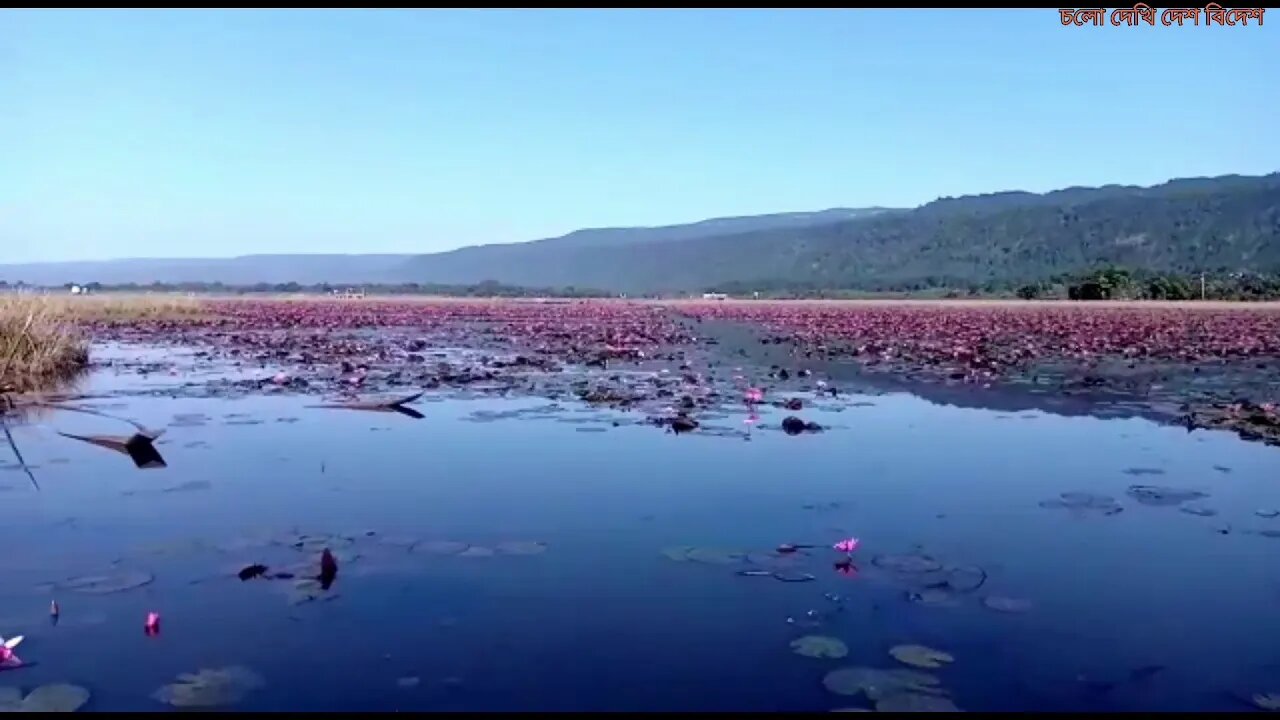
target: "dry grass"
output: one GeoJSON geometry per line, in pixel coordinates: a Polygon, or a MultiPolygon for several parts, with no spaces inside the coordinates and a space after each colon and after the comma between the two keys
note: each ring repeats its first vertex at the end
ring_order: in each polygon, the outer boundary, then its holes
{"type": "Polygon", "coordinates": [[[89,296],[0,294],[0,391],[24,391],[42,388],[72,375],[84,367],[88,359],[88,343],[82,325],[98,322],[132,322],[156,319],[200,316],[205,308],[196,298],[176,295],[107,295],[89,296]]]}
{"type": "Polygon", "coordinates": [[[129,321],[200,316],[205,313],[205,305],[198,298],[177,294],[106,294],[82,296],[62,295],[37,296],[39,300],[48,306],[57,316],[76,322],[96,322],[129,321]]]}
{"type": "Polygon", "coordinates": [[[0,391],[24,391],[38,388],[74,374],[85,365],[88,359],[87,342],[74,325],[46,298],[39,296],[0,295],[0,391]]]}

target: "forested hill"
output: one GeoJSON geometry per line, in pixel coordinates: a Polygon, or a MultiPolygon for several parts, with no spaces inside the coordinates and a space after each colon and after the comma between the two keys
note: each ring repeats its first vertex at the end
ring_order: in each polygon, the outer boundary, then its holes
{"type": "Polygon", "coordinates": [[[667,227],[593,229],[533,242],[480,246],[442,253],[414,255],[261,255],[219,259],[143,260],[0,266],[0,281],[42,284],[81,283],[221,282],[232,286],[265,283],[427,284],[476,286],[487,283],[534,288],[590,288],[629,293],[695,292],[727,287],[736,291],[819,290],[911,291],[938,288],[1011,288],[1114,264],[1143,273],[1275,273],[1280,270],[1280,172],[1260,177],[1230,176],[1176,180],[1153,187],[1112,186],[1065,189],[1047,193],[1007,192],[936,200],[914,209],[863,208],[716,219],[667,227]]]}
{"type": "Polygon", "coordinates": [[[493,247],[483,267],[468,269],[472,274],[454,274],[433,255],[409,260],[410,281],[465,283],[487,279],[517,285],[599,287],[628,292],[689,291],[729,285],[737,289],[820,288],[875,290],[914,290],[935,287],[1010,286],[1113,264],[1154,272],[1273,272],[1280,268],[1280,173],[1259,177],[1231,176],[1177,180],[1154,187],[1107,186],[1098,188],[1071,188],[1043,194],[1015,192],[941,199],[909,211],[883,212],[823,223],[637,244],[566,248],[553,243],[493,247]]]}

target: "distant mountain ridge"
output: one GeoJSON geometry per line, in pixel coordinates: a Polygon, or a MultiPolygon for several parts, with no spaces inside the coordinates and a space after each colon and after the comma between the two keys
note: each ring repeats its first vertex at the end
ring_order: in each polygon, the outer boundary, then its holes
{"type": "Polygon", "coordinates": [[[868,208],[724,218],[664,227],[587,229],[533,242],[477,246],[426,255],[264,255],[216,260],[142,260],[0,266],[0,280],[33,283],[195,281],[241,284],[294,282],[475,284],[485,281],[533,287],[592,287],[631,293],[700,291],[712,287],[907,290],[1032,282],[1106,263],[1163,272],[1220,270],[1280,271],[1280,174],[1177,179],[1151,187],[1111,185],[1095,188],[1073,187],[1041,194],[1017,191],[939,199],[911,210],[868,208]]]}

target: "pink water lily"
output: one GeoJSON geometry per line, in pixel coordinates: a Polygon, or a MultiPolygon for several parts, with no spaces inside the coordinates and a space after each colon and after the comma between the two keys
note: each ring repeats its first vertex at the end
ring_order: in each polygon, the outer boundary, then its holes
{"type": "Polygon", "coordinates": [[[763,389],[751,387],[745,391],[744,396],[745,401],[749,404],[755,404],[763,401],[763,389]]]}
{"type": "Polygon", "coordinates": [[[847,539],[841,540],[833,545],[833,549],[840,552],[849,553],[853,553],[860,546],[860,539],[851,537],[847,539]]]}
{"type": "Polygon", "coordinates": [[[24,665],[23,661],[14,653],[13,649],[23,641],[24,636],[17,636],[7,639],[0,637],[0,670],[12,669],[24,665]]]}

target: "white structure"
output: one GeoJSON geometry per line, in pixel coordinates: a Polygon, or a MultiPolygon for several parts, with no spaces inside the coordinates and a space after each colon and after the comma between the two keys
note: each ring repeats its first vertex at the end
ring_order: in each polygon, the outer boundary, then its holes
{"type": "Polygon", "coordinates": [[[705,293],[702,295],[702,299],[707,300],[726,300],[728,296],[724,293],[705,293]]]}

